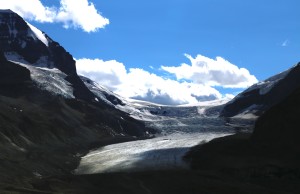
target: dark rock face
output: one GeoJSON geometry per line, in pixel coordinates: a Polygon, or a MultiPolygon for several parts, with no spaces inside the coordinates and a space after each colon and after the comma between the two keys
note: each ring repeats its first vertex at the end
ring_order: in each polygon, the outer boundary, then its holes
{"type": "Polygon", "coordinates": [[[264,114],[259,118],[256,124],[254,132],[252,136],[252,140],[257,143],[266,145],[271,147],[285,149],[290,151],[294,150],[300,152],[300,140],[299,142],[300,134],[300,87],[292,94],[280,103],[271,108],[264,114]]]}
{"type": "Polygon", "coordinates": [[[261,93],[260,91],[262,87],[256,85],[251,87],[245,91],[238,95],[238,96],[228,103],[225,106],[221,112],[220,117],[231,117],[236,115],[240,113],[246,109],[252,106],[253,107],[252,112],[259,116],[260,115],[274,105],[275,105],[283,100],[292,93],[298,88],[300,87],[300,63],[299,63],[286,73],[288,74],[281,79],[275,80],[276,76],[270,78],[264,81],[268,85],[269,83],[270,90],[265,93],[261,93]]]}
{"type": "Polygon", "coordinates": [[[25,81],[30,81],[30,74],[29,70],[24,67],[22,67],[13,63],[11,63],[7,61],[6,60],[3,54],[4,53],[0,53],[0,64],[1,62],[0,69],[0,85],[3,84],[11,85],[12,86],[16,84],[19,84],[25,81]],[[12,73],[7,73],[10,72],[12,73]]]}
{"type": "Polygon", "coordinates": [[[80,78],[88,88],[91,91],[95,94],[97,95],[97,94],[101,96],[101,95],[105,95],[104,96],[111,104],[115,105],[119,105],[123,106],[125,105],[123,101],[116,96],[109,93],[103,90],[97,90],[98,87],[96,83],[92,80],[88,78],[83,76],[79,76],[80,78]]]}
{"type": "Polygon", "coordinates": [[[69,75],[76,75],[76,71],[75,62],[70,54],[62,47],[45,34],[43,33],[46,39],[47,39],[48,45],[46,45],[41,41],[35,33],[24,20],[20,16],[13,12],[9,10],[0,10],[0,50],[4,52],[15,52],[21,56],[27,61],[33,64],[37,62],[41,57],[45,57],[48,59],[41,64],[45,67],[51,68],[55,67],[59,69],[63,72],[69,75]]]}

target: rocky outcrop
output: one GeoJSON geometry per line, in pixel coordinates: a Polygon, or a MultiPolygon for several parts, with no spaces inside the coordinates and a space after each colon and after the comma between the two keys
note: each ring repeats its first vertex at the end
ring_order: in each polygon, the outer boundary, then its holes
{"type": "Polygon", "coordinates": [[[283,100],[291,94],[298,88],[300,87],[300,62],[297,65],[286,71],[271,77],[265,81],[257,83],[238,95],[234,99],[227,103],[223,109],[220,114],[221,117],[231,117],[236,115],[241,114],[251,113],[259,116],[271,107],[275,105],[283,100]]]}

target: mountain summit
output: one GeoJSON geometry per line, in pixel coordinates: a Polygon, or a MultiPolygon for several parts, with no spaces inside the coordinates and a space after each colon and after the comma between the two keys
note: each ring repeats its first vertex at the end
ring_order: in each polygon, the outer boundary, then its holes
{"type": "Polygon", "coordinates": [[[62,47],[58,43],[54,41],[46,34],[30,24],[17,14],[9,10],[0,10],[0,44],[1,46],[0,50],[5,53],[5,54],[8,59],[16,58],[22,59],[30,63],[31,65],[39,67],[56,68],[60,70],[68,75],[76,75],[76,69],[75,62],[72,56],[62,47]]]}

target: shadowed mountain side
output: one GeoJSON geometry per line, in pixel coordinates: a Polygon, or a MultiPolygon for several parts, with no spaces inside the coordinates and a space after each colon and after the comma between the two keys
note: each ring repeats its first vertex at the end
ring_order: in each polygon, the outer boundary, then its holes
{"type": "Polygon", "coordinates": [[[7,61],[0,49],[0,64],[1,62],[0,71],[0,84],[3,85],[9,85],[14,86],[12,85],[17,85],[26,81],[31,81],[30,76],[30,71],[24,67],[18,65],[7,61]]]}
{"type": "Polygon", "coordinates": [[[300,87],[296,91],[281,103],[273,107],[258,119],[252,138],[254,142],[275,148],[279,148],[284,149],[290,152],[294,151],[295,152],[300,153],[300,100],[300,87]]]}
{"type": "Polygon", "coordinates": [[[0,53],[0,71],[1,75],[0,82],[0,174],[0,188],[6,183],[8,184],[21,185],[27,187],[31,187],[28,183],[29,180],[53,175],[68,174],[77,167],[81,156],[86,153],[95,146],[100,146],[118,142],[127,141],[147,137],[146,132],[147,130],[142,122],[137,121],[126,114],[103,103],[86,101],[81,99],[67,98],[50,92],[39,87],[36,82],[31,80],[29,69],[8,61],[0,53]]]}
{"type": "Polygon", "coordinates": [[[193,169],[203,171],[210,171],[235,177],[267,187],[271,187],[280,191],[287,191],[293,193],[300,193],[300,145],[299,141],[300,135],[299,129],[300,123],[299,117],[300,113],[300,89],[297,89],[288,97],[278,104],[266,111],[257,121],[253,134],[238,134],[231,136],[216,139],[204,145],[200,145],[193,148],[184,158],[190,162],[193,169]]]}

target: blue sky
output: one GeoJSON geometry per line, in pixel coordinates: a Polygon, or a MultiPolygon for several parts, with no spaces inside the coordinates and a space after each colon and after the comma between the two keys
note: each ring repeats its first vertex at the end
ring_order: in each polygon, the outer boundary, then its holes
{"type": "MultiPolygon", "coordinates": [[[[245,75],[248,84],[254,83],[253,75],[259,81],[289,68],[300,60],[300,0],[266,0],[262,1],[254,0],[241,1],[237,0],[159,0],[144,1],[132,0],[88,0],[89,6],[93,5],[99,15],[109,20],[109,24],[103,25],[102,28],[97,28],[95,32],[87,32],[82,27],[74,25],[64,29],[62,22],[42,22],[34,18],[27,18],[31,23],[46,33],[53,39],[62,45],[77,59],[89,59],[91,63],[99,59],[102,66],[112,64],[120,68],[125,67],[125,75],[130,74],[130,69],[134,70],[141,69],[149,74],[144,77],[152,80],[151,75],[181,83],[186,82],[210,87],[217,90],[223,96],[228,93],[235,93],[245,89],[245,84],[234,84],[226,79],[217,81],[209,76],[202,73],[182,73],[182,71],[197,71],[197,68],[183,68],[182,64],[193,66],[191,59],[196,59],[194,66],[205,63],[211,64],[205,60],[211,59],[217,61],[215,57],[220,57],[236,67],[248,69],[249,74],[245,75]],[[195,78],[197,75],[206,79],[195,78]],[[190,55],[190,60],[185,54],[190,55]],[[173,67],[171,73],[169,67],[173,67]]],[[[158,102],[155,98],[167,97],[176,104],[192,103],[188,100],[174,100],[171,93],[163,92],[164,88],[158,88],[158,93],[153,92],[150,96],[140,95],[139,99],[143,99],[158,102]]],[[[120,80],[114,85],[107,82],[107,86],[114,91],[129,97],[138,97],[138,93],[124,91],[120,92],[120,87],[129,87],[134,85],[126,77],[126,85],[122,85],[120,80]]],[[[61,0],[41,0],[42,6],[59,8],[61,0]]],[[[85,73],[101,83],[103,79],[96,76],[104,76],[103,72],[94,72],[90,70],[85,73]]],[[[213,77],[216,71],[222,71],[226,67],[215,70],[213,65],[208,67],[213,69],[213,77]]],[[[114,80],[123,73],[107,76],[114,80]]],[[[215,92],[208,92],[207,96],[214,95],[220,98],[215,92]]],[[[77,68],[81,70],[87,62],[77,68]]],[[[136,82],[137,76],[130,75],[136,82]]],[[[198,97],[205,94],[194,94],[198,97]]],[[[157,89],[151,88],[150,93],[157,89]]],[[[81,11],[83,15],[88,14],[81,11]]]]}

